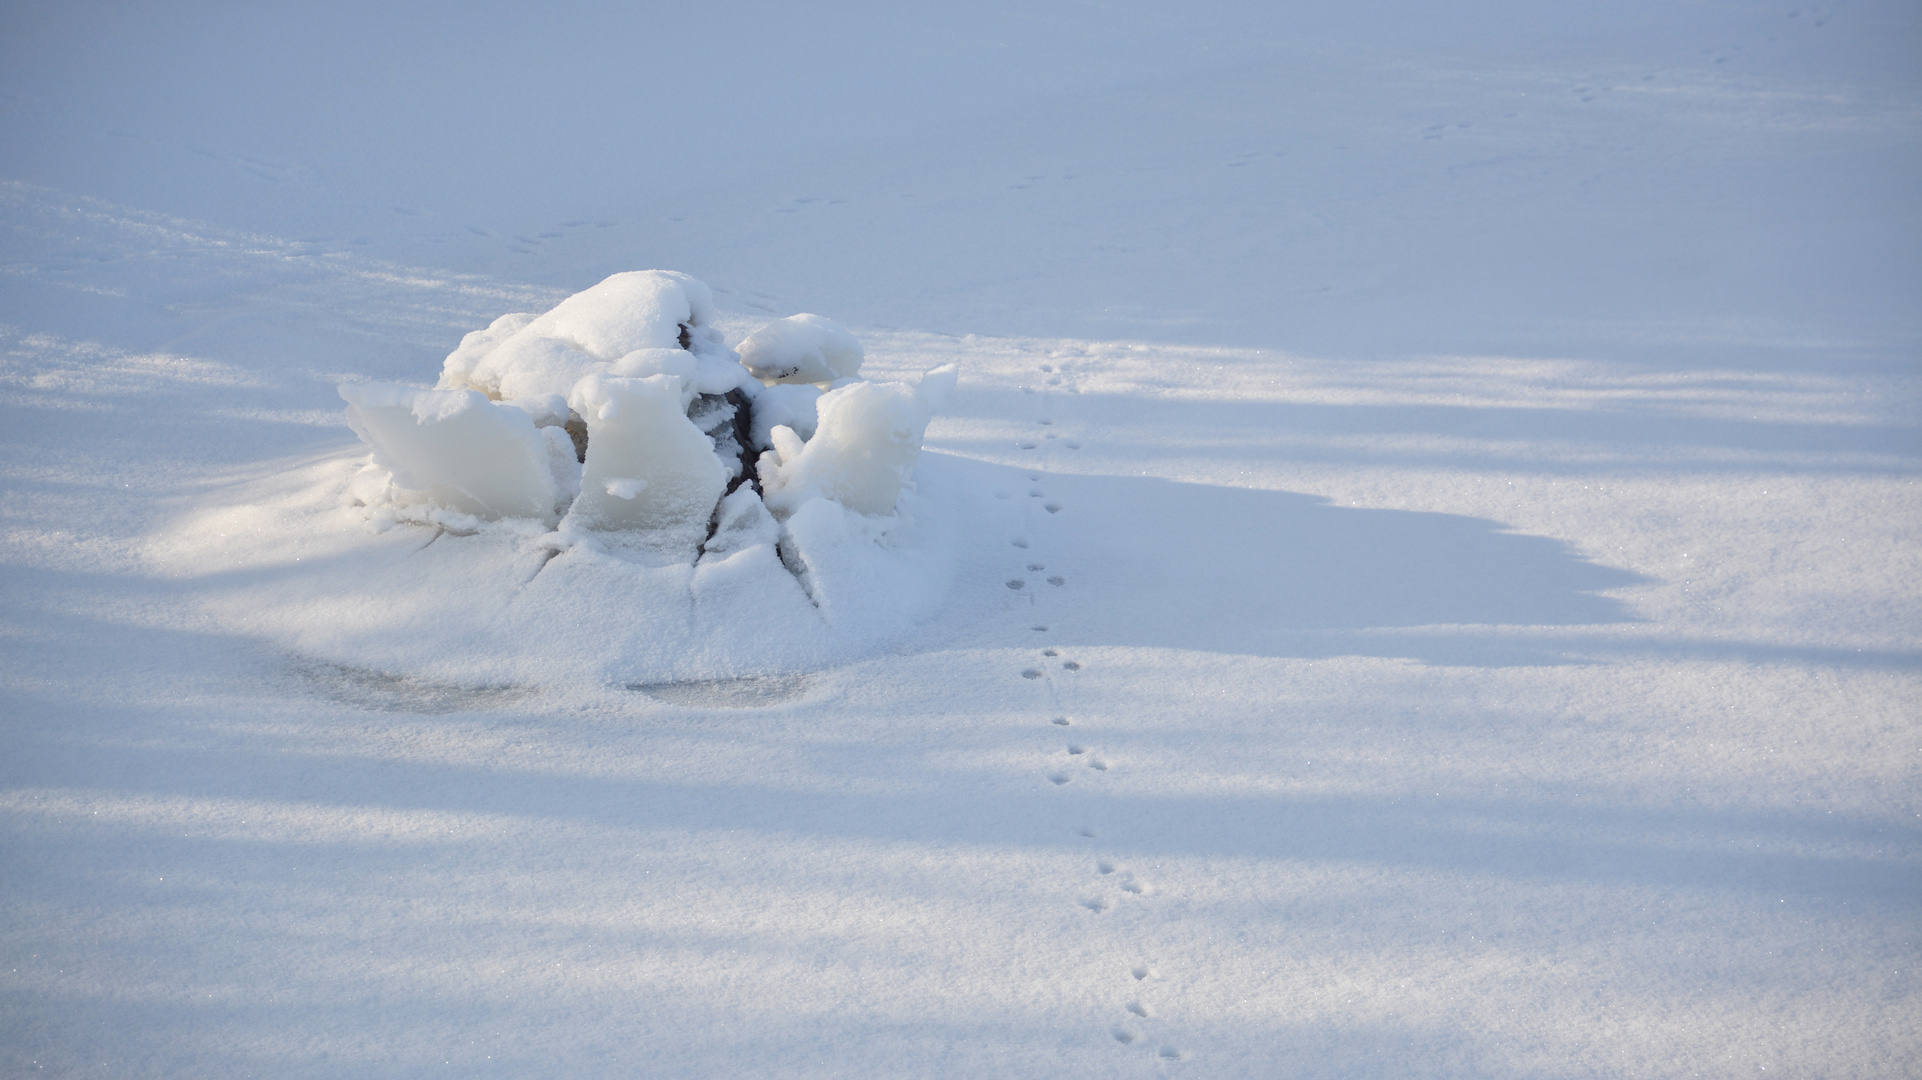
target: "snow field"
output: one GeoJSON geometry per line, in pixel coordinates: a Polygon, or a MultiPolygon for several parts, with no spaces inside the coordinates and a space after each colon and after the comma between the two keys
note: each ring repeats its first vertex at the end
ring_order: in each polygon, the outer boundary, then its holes
{"type": "MultiPolygon", "coordinates": [[[[316,534],[306,508],[360,451],[337,425],[309,460],[208,467],[168,502],[77,499],[113,481],[27,443],[14,466],[61,483],[27,490],[13,542],[49,567],[14,618],[16,744],[33,777],[8,796],[16,879],[19,1042],[134,1074],[273,1068],[319,1074],[342,1060],[393,1071],[727,1073],[745,1059],[775,1075],[1173,1070],[1228,1076],[1339,1066],[1352,1075],[1531,1075],[1577,1059],[1596,1075],[1716,1074],[1909,1060],[1906,967],[1915,824],[1903,594],[1836,612],[1827,596],[1905,573],[1903,448],[1873,439],[1899,405],[1771,382],[1698,408],[1792,418],[1801,399],[1828,429],[1788,457],[1777,439],[1668,416],[1681,393],[1628,397],[1611,425],[1550,424],[1610,375],[1529,361],[1428,361],[1429,380],[1294,356],[1111,343],[870,333],[867,373],[881,380],[954,359],[968,372],[931,426],[922,465],[960,513],[945,613],[883,655],[740,691],[698,680],[742,663],[723,635],[687,652],[676,682],[638,692],[539,662],[488,683],[312,659],[326,644],[287,643],[271,598],[344,546],[392,544],[409,576],[490,543],[421,528],[316,534]],[[1302,423],[1303,410],[1434,409],[1437,396],[1468,403],[1464,434],[1357,436],[1355,422],[1302,423]],[[1823,436],[1838,447],[1828,472],[1806,476],[1823,436]],[[175,763],[162,781],[138,763],[161,747],[175,763]],[[1845,542],[1855,561],[1837,570],[1819,558],[1845,542]],[[98,538],[69,548],[52,522],[98,538]],[[76,571],[126,582],[105,595],[76,571]]],[[[249,381],[215,364],[125,356],[83,344],[14,338],[12,384],[41,417],[85,417],[127,392],[203,402],[207,380],[249,381]],[[133,384],[58,375],[77,355],[109,357],[133,384]]],[[[368,658],[407,659],[402,634],[368,658]]]]}
{"type": "Polygon", "coordinates": [[[1712,1074],[1909,1061],[1906,969],[1915,826],[1906,594],[1834,605],[1907,573],[1904,444],[1886,439],[1901,399],[1841,396],[1829,382],[1694,376],[1709,402],[1594,367],[1487,358],[1368,369],[1298,356],[1115,343],[870,333],[866,374],[884,380],[952,359],[968,371],[930,427],[922,468],[958,515],[945,613],[882,655],[743,690],[699,680],[743,667],[740,641],[589,614],[582,621],[680,637],[683,667],[639,692],[538,654],[481,682],[410,662],[404,625],[360,664],[318,660],[332,616],[278,616],[276,596],[326,581],[307,564],[388,544],[407,579],[447,573],[446,596],[466,596],[493,540],[401,525],[380,535],[310,528],[361,451],[343,428],[290,424],[286,407],[219,419],[220,446],[259,432],[316,432],[321,449],[301,460],[139,462],[124,448],[149,442],[181,452],[258,377],[215,363],[16,335],[7,354],[24,423],[77,424],[87,442],[19,441],[11,544],[47,570],[12,580],[16,783],[7,803],[16,858],[17,1044],[128,1073],[325,1071],[341,1060],[394,1071],[727,1073],[745,1059],[775,1075],[1176,1070],[1227,1076],[1338,1066],[1352,1075],[1531,1075],[1577,1059],[1597,1075],[1712,1074]],[[121,432],[103,421],[130,400],[180,403],[121,432]],[[1391,409],[1396,430],[1375,436],[1346,410],[1391,409]],[[1773,429],[1714,425],[1715,414],[1773,417],[1773,429]]]}
{"type": "MultiPolygon", "coordinates": [[[[9,9],[0,76],[0,867],[0,1072],[82,1076],[1850,1076],[1918,1074],[1917,496],[1915,11],[1867,0],[1811,5],[1247,5],[961,8],[443,9],[9,9]],[[550,525],[369,523],[347,511],[366,452],[343,422],[338,382],[424,382],[465,334],[642,265],[682,267],[714,286],[700,321],[726,347],[801,311],[834,312],[876,382],[960,365],[916,463],[918,535],[872,535],[862,515],[794,517],[819,544],[806,572],[892,613],[835,642],[807,631],[836,615],[765,551],[771,519],[730,503],[711,566],[631,569],[648,551],[542,544],[550,525]]],[[[635,359],[606,378],[684,377],[680,312],[639,339],[529,349],[515,375],[635,359]]],[[[819,435],[831,389],[781,383],[755,449],[819,435]]],[[[784,338],[766,370],[852,361],[821,327],[784,338]]]]}

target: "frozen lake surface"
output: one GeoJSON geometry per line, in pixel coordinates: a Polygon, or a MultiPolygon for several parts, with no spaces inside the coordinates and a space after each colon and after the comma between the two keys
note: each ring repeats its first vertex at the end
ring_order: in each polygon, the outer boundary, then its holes
{"type": "Polygon", "coordinates": [[[1376,3],[1316,8],[1010,5],[933,13],[868,6],[500,10],[441,4],[215,11],[20,4],[0,17],[0,935],[0,1070],[50,1076],[1486,1077],[1897,1076],[1920,1072],[1922,416],[1922,15],[1903,3],[1463,7],[1376,3]],[[344,614],[377,621],[360,567],[474,586],[434,611],[450,641],[546,563],[491,533],[313,531],[365,456],[334,387],[350,376],[427,385],[465,332],[647,267],[687,272],[713,285],[725,342],[802,311],[851,328],[877,380],[961,365],[918,465],[919,528],[872,586],[920,605],[883,636],[769,651],[751,619],[733,636],[654,635],[634,664],[582,662],[630,618],[605,595],[521,645],[447,658],[424,647],[372,654],[334,632],[344,614]]]}

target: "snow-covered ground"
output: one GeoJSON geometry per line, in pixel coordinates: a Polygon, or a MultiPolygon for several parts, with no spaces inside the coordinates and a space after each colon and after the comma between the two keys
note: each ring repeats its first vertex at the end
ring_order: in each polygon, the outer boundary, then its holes
{"type": "MultiPolygon", "coordinates": [[[[68,1076],[1899,1076],[1920,1073],[1922,526],[1922,17],[1904,3],[1660,4],[1081,5],[576,7],[11,5],[0,31],[0,1070],[68,1076]],[[491,566],[480,536],[315,530],[364,456],[334,386],[354,377],[429,385],[464,332],[646,267],[684,271],[713,284],[728,345],[780,316],[815,311],[853,329],[877,380],[961,365],[920,461],[921,570],[886,586],[934,597],[885,639],[756,653],[758,625],[658,647],[633,679],[572,663],[630,628],[609,602],[527,644],[436,666],[427,647],[354,657],[331,628],[381,600],[354,558],[430,575],[491,566]]],[[[453,578],[431,633],[461,640],[497,580],[482,573],[466,610],[453,578]]]]}

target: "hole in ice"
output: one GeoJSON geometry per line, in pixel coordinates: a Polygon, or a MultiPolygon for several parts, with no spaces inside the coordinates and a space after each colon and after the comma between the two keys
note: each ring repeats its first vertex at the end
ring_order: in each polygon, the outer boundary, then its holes
{"type": "Polygon", "coordinates": [[[628,684],[626,688],[667,703],[698,708],[749,708],[769,706],[793,700],[804,695],[809,679],[804,675],[780,675],[776,676],[755,676],[731,679],[628,684]]]}
{"type": "Polygon", "coordinates": [[[493,708],[521,700],[534,694],[533,688],[504,685],[469,687],[374,670],[334,664],[311,664],[296,669],[320,694],[340,703],[360,708],[386,711],[437,714],[493,708]]]}

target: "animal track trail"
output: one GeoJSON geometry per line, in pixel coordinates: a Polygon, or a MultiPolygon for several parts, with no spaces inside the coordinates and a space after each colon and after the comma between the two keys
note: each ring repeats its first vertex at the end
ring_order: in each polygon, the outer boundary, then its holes
{"type": "MultiPolygon", "coordinates": [[[[1046,751],[1041,764],[1064,799],[1082,800],[1076,785],[1092,783],[1096,792],[1119,780],[1122,771],[1101,746],[1106,734],[1100,715],[1079,709],[1084,682],[1099,678],[1099,669],[1057,642],[1043,638],[1024,668],[1048,687],[1050,712],[1047,726],[1036,725],[1046,751]]],[[[1137,939],[1148,936],[1159,917],[1153,882],[1140,873],[1088,824],[1077,824],[1072,831],[1089,845],[1089,875],[1074,901],[1092,918],[1125,920],[1116,929],[1137,939]]],[[[1117,1012],[1108,1030],[1117,1049],[1148,1053],[1151,1060],[1163,1066],[1189,1059],[1190,1053],[1171,1038],[1156,1002],[1161,975],[1153,965],[1137,958],[1117,957],[1115,988],[1103,988],[1102,995],[1117,1012]]],[[[1023,450],[1042,466],[1055,456],[1081,450],[1083,435],[1064,428],[1054,407],[1079,392],[1077,375],[1100,361],[1086,350],[1076,356],[1057,353],[1039,366],[1039,391],[1030,399],[1036,409],[1034,435],[1020,439],[1023,450]]],[[[1048,564],[1055,561],[1051,543],[1020,544],[1026,570],[1023,588],[1029,603],[1041,610],[1073,600],[1071,577],[1048,564]]],[[[1043,541],[1052,539],[1053,525],[1069,507],[1051,488],[1044,468],[1028,469],[1025,505],[1031,535],[1043,541]]],[[[1031,634],[1047,634],[1048,619],[1034,622],[1031,634]]],[[[1133,947],[1145,951],[1148,941],[1136,940],[1133,947]]]]}
{"type": "MultiPolygon", "coordinates": [[[[1036,616],[1027,623],[1018,674],[1044,691],[1046,708],[1037,724],[1037,768],[1053,790],[1059,791],[1064,813],[1086,812],[1080,786],[1092,783],[1099,792],[1117,773],[1113,760],[1098,749],[1102,734],[1098,717],[1084,722],[1079,708],[1081,682],[1097,675],[1080,656],[1049,639],[1052,609],[1073,599],[1070,577],[1055,566],[1054,525],[1068,504],[1053,493],[1045,465],[1054,454],[1080,450],[1083,441],[1062,430],[1054,411],[1056,395],[1079,393],[1071,362],[1039,364],[1039,386],[1022,386],[1037,410],[1031,434],[1017,439],[1017,445],[1032,464],[1023,471],[1018,501],[1025,528],[1010,540],[1009,576],[1004,580],[1012,604],[1036,616]]],[[[1124,934],[1153,912],[1151,884],[1119,859],[1090,851],[1092,872],[1072,900],[1090,918],[1131,920],[1115,928],[1124,934]]],[[[1107,999],[1122,1012],[1108,1030],[1117,1046],[1145,1049],[1162,1064],[1185,1059],[1186,1052],[1157,1035],[1163,1022],[1151,996],[1159,974],[1144,962],[1121,968],[1128,992],[1107,999]]],[[[1100,834],[1089,824],[1074,824],[1072,833],[1093,845],[1100,834]]],[[[1000,497],[1016,498],[1016,491],[1005,491],[1000,497]]]]}

